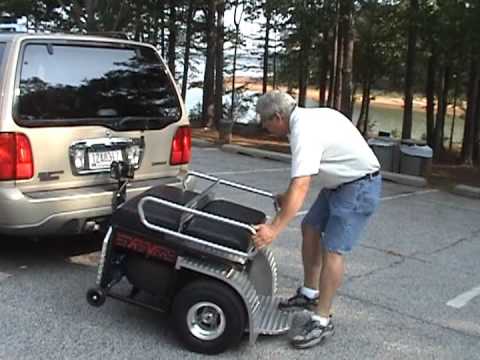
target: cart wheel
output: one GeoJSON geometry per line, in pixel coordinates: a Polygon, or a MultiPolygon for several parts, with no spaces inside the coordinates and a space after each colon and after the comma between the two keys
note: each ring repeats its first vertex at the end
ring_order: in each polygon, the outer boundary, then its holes
{"type": "Polygon", "coordinates": [[[178,336],[188,349],[195,352],[210,354],[218,354],[239,343],[245,330],[246,318],[245,308],[239,296],[228,286],[212,280],[199,280],[185,286],[176,296],[173,306],[173,318],[178,336]]]}
{"type": "Polygon", "coordinates": [[[105,293],[100,289],[96,288],[93,288],[88,290],[86,295],[88,303],[93,306],[98,307],[102,306],[105,303],[106,297],[105,293]]]}

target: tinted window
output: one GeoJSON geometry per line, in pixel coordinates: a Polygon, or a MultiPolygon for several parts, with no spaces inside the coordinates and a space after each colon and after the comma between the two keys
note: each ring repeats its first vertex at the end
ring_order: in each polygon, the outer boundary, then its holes
{"type": "Polygon", "coordinates": [[[100,125],[104,125],[119,130],[154,128],[161,128],[180,119],[181,113],[179,102],[174,87],[156,53],[152,49],[145,47],[131,48],[100,47],[76,45],[44,44],[29,44],[24,47],[19,85],[20,90],[15,102],[15,119],[26,126],[100,125]]]}
{"type": "MultiPolygon", "coordinates": [[[[0,43],[0,65],[2,65],[3,55],[3,54],[5,51],[5,43],[0,43]]],[[[3,79],[3,71],[0,71],[0,83],[3,79]]]]}

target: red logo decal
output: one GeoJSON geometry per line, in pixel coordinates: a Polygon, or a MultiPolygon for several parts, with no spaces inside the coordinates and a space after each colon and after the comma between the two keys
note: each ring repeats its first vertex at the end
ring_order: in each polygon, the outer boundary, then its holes
{"type": "Polygon", "coordinates": [[[140,253],[144,254],[148,257],[152,257],[156,258],[172,263],[176,262],[176,252],[171,249],[145,240],[139,237],[120,232],[118,232],[114,240],[114,245],[134,251],[140,253]]]}

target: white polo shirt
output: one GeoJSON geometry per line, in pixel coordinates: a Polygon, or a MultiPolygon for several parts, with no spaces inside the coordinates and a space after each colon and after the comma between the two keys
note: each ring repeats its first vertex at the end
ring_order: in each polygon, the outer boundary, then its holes
{"type": "Polygon", "coordinates": [[[360,133],[350,120],[341,113],[333,109],[327,108],[304,108],[296,107],[292,113],[289,121],[290,131],[290,143],[292,158],[291,178],[318,174],[323,187],[333,189],[344,183],[352,181],[379,170],[380,165],[376,157],[360,133]]]}

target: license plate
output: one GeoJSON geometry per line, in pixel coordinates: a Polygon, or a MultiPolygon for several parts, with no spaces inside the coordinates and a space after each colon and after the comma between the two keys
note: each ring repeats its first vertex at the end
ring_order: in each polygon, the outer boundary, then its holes
{"type": "Polygon", "coordinates": [[[115,161],[122,161],[122,150],[113,150],[109,151],[90,152],[88,153],[89,161],[89,170],[105,169],[109,169],[112,162],[115,161]]]}

